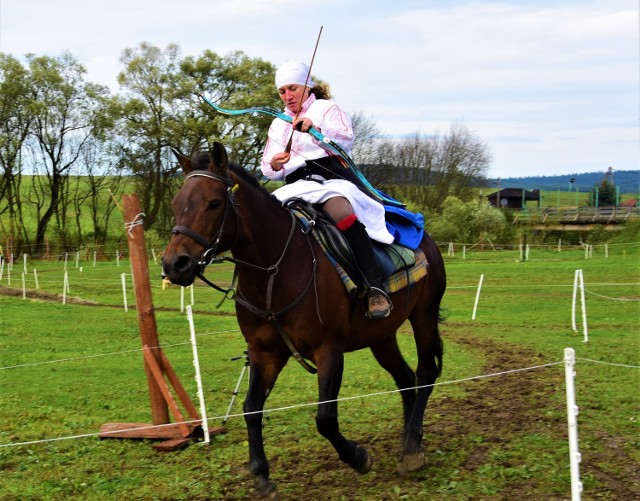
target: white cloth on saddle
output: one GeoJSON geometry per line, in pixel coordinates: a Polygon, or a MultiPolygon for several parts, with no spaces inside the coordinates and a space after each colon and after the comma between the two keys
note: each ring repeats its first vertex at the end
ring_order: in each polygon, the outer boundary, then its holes
{"type": "Polygon", "coordinates": [[[347,198],[351,205],[357,218],[365,225],[367,233],[371,239],[386,244],[393,244],[394,238],[386,227],[384,206],[365,194],[354,184],[349,181],[338,179],[326,180],[321,183],[315,181],[299,180],[295,182],[281,187],[274,191],[273,195],[283,203],[293,198],[301,198],[310,203],[321,204],[333,197],[340,196],[347,198]]]}

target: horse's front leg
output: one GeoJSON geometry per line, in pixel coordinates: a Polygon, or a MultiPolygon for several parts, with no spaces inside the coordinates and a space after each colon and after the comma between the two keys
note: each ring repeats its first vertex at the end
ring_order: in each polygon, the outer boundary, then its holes
{"type": "Polygon", "coordinates": [[[249,387],[244,404],[245,421],[247,428],[249,447],[249,467],[254,479],[254,485],[258,499],[265,499],[274,500],[279,499],[276,484],[269,480],[269,465],[264,449],[262,429],[263,409],[267,398],[274,385],[279,374],[286,363],[287,357],[278,357],[273,354],[266,354],[253,350],[249,347],[250,373],[249,387]]]}
{"type": "Polygon", "coordinates": [[[344,364],[344,357],[342,352],[329,352],[317,358],[319,393],[319,405],[316,417],[317,428],[320,434],[330,441],[337,452],[341,460],[348,464],[359,473],[365,474],[371,469],[372,460],[367,450],[344,437],[339,430],[337,397],[341,386],[344,364]]]}

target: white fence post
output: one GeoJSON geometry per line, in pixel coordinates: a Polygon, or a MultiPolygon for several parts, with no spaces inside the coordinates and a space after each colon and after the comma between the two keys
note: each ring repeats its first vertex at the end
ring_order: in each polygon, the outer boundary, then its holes
{"type": "Polygon", "coordinates": [[[204,436],[204,443],[209,444],[210,440],[204,395],[203,391],[199,360],[196,339],[195,330],[191,306],[189,304],[186,308],[188,321],[189,323],[192,348],[193,354],[193,362],[195,370],[195,378],[197,386],[197,391],[200,405],[201,423],[204,436]]]}
{"type": "Polygon", "coordinates": [[[577,333],[576,314],[577,290],[580,289],[580,295],[582,315],[583,333],[584,337],[583,341],[588,343],[588,334],[586,310],[586,305],[584,281],[582,268],[577,270],[575,270],[574,281],[572,307],[572,330],[577,333]]]}
{"type": "Polygon", "coordinates": [[[65,305],[66,303],[66,297],[69,290],[68,274],[66,269],[64,270],[63,287],[63,297],[62,304],[65,305]]]}
{"type": "Polygon", "coordinates": [[[126,274],[122,272],[121,276],[121,280],[123,296],[124,309],[126,313],[128,310],[127,296],[126,289],[126,274]]]}
{"type": "Polygon", "coordinates": [[[477,308],[481,291],[484,275],[483,273],[480,277],[480,278],[475,299],[472,317],[472,320],[475,320],[476,316],[477,308]]]}
{"type": "Polygon", "coordinates": [[[571,490],[571,497],[572,501],[580,501],[583,486],[580,480],[579,465],[581,458],[578,448],[577,416],[579,410],[575,400],[575,387],[574,383],[575,371],[575,351],[571,348],[565,348],[564,353],[567,406],[568,432],[570,460],[571,490]]]}

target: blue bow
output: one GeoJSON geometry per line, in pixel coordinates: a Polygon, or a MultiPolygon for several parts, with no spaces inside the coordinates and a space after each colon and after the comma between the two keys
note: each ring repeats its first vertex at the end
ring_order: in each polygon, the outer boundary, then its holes
{"type": "MultiPolygon", "coordinates": [[[[312,137],[320,142],[324,148],[341,159],[344,166],[351,169],[361,182],[363,186],[374,198],[383,204],[399,207],[404,207],[404,204],[392,198],[373,187],[361,172],[348,154],[336,143],[328,138],[315,128],[311,127],[308,132],[312,137]]],[[[292,123],[292,117],[280,111],[270,107],[254,107],[238,110],[225,109],[218,106],[202,95],[198,96],[207,104],[217,111],[224,114],[233,116],[251,113],[268,115],[292,123]]]]}

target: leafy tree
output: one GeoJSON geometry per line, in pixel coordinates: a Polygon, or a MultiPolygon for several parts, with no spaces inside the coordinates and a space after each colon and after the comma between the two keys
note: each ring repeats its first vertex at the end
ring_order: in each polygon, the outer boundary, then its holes
{"type": "Polygon", "coordinates": [[[186,137],[188,151],[205,147],[213,141],[221,141],[229,152],[231,159],[251,171],[257,171],[267,138],[267,131],[273,118],[265,115],[256,115],[228,116],[220,114],[204,103],[194,102],[198,95],[203,95],[221,107],[231,109],[242,109],[265,106],[280,109],[282,104],[274,85],[275,66],[259,58],[250,58],[238,50],[222,57],[210,51],[206,51],[198,58],[188,57],[183,61],[181,67],[185,80],[185,89],[189,94],[185,98],[188,105],[184,111],[188,122],[194,126],[184,131],[192,135],[186,137]]]}
{"type": "Polygon", "coordinates": [[[7,212],[9,224],[8,234],[13,237],[17,237],[16,245],[29,244],[29,235],[24,224],[20,191],[20,185],[22,177],[22,156],[23,148],[28,138],[33,116],[32,88],[28,70],[14,57],[0,53],[0,166],[2,173],[0,180],[0,215],[7,212]]]}
{"type": "Polygon", "coordinates": [[[175,192],[178,168],[168,147],[176,147],[188,154],[204,148],[214,140],[224,142],[233,160],[252,169],[257,169],[271,119],[260,116],[227,117],[216,112],[201,102],[198,96],[203,95],[226,108],[244,108],[252,106],[273,106],[280,101],[273,86],[274,66],[259,59],[252,59],[237,51],[223,58],[208,50],[198,58],[193,57],[181,58],[179,46],[173,44],[162,50],[146,42],[134,49],[126,49],[120,58],[126,69],[119,74],[119,83],[127,92],[123,102],[122,138],[121,157],[123,166],[135,175],[138,180],[136,188],[139,194],[147,228],[158,222],[157,229],[166,234],[171,229],[172,215],[169,203],[175,192]]]}
{"type": "Polygon", "coordinates": [[[118,82],[125,91],[125,95],[122,101],[122,111],[120,153],[121,167],[132,173],[136,180],[136,191],[140,197],[141,208],[145,215],[144,224],[146,229],[152,226],[159,215],[166,214],[165,208],[172,196],[171,190],[172,164],[168,147],[174,143],[174,134],[178,127],[179,116],[177,112],[176,97],[181,81],[180,68],[180,48],[172,43],[164,50],[144,42],[134,49],[128,48],[123,51],[120,60],[125,68],[118,76],[118,82]]]}
{"type": "Polygon", "coordinates": [[[590,206],[616,206],[616,192],[615,187],[606,176],[599,185],[595,186],[590,194],[589,201],[590,206]]]}
{"type": "Polygon", "coordinates": [[[27,56],[32,84],[32,97],[34,115],[30,130],[32,141],[30,145],[35,170],[43,175],[35,178],[37,182],[35,194],[36,202],[43,210],[39,211],[35,242],[37,250],[42,250],[46,233],[52,218],[56,216],[60,233],[66,233],[66,206],[61,205],[65,198],[69,176],[78,159],[85,144],[97,134],[103,134],[108,122],[104,120],[104,104],[109,96],[109,91],[105,86],[89,83],[84,80],[85,69],[70,53],[66,52],[59,57],[37,56],[31,54],[27,56]]]}
{"type": "Polygon", "coordinates": [[[507,240],[510,236],[510,228],[504,212],[484,202],[473,201],[465,202],[454,196],[449,196],[444,200],[441,213],[429,221],[427,225],[429,231],[436,240],[465,243],[490,242],[497,243],[507,240]]]}

